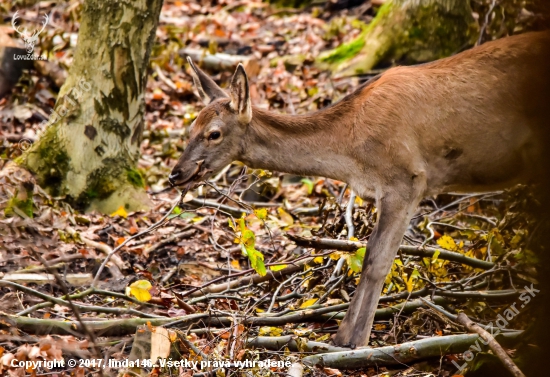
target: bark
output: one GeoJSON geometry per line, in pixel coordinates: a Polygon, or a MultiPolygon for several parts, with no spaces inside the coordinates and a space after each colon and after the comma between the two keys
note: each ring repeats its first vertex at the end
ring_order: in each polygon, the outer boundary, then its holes
{"type": "Polygon", "coordinates": [[[349,76],[367,73],[377,67],[398,63],[412,64],[430,61],[451,55],[474,43],[479,32],[468,1],[458,0],[388,0],[379,10],[375,18],[363,31],[358,38],[320,56],[318,61],[321,66],[329,67],[340,76],[349,76]]]}
{"type": "Polygon", "coordinates": [[[47,125],[39,139],[17,162],[35,174],[37,183],[53,196],[65,196],[69,202],[79,208],[109,213],[114,211],[122,205],[128,210],[147,208],[149,200],[145,193],[143,178],[135,168],[139,153],[139,147],[144,126],[144,95],[148,63],[163,0],[146,0],[114,2],[98,0],[86,0],[83,7],[79,40],[73,63],[66,81],[60,90],[58,99],[47,125]]]}

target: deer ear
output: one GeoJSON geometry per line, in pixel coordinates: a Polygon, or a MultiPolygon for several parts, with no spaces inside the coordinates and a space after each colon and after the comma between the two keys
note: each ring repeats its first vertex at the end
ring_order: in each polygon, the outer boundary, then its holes
{"type": "Polygon", "coordinates": [[[193,79],[194,84],[197,90],[202,101],[207,105],[211,102],[219,98],[227,98],[227,94],[207,75],[203,71],[196,67],[190,57],[188,55],[187,60],[191,68],[191,75],[193,79]]]}
{"type": "Polygon", "coordinates": [[[252,116],[252,110],[249,89],[248,79],[243,65],[239,64],[233,76],[229,91],[231,100],[230,107],[239,115],[239,119],[244,123],[250,123],[252,116]]]}

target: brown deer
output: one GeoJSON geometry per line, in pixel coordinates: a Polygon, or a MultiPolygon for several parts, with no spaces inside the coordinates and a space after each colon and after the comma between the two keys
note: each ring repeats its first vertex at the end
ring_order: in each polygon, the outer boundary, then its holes
{"type": "Polygon", "coordinates": [[[205,179],[234,160],[239,160],[251,167],[275,170],[300,175],[323,176],[347,182],[360,197],[375,199],[379,212],[378,222],[370,238],[359,285],[335,339],[336,344],[353,347],[367,345],[380,293],[408,224],[422,198],[446,192],[478,192],[504,188],[519,182],[526,182],[544,173],[541,162],[550,146],[547,142],[546,131],[550,117],[550,69],[550,32],[539,32],[504,38],[438,61],[417,66],[393,68],[366,83],[334,105],[310,114],[300,115],[283,115],[256,108],[251,104],[247,75],[242,65],[238,65],[227,93],[188,59],[194,83],[206,106],[200,113],[191,128],[189,143],[168,179],[174,185],[185,185],[205,179]]]}

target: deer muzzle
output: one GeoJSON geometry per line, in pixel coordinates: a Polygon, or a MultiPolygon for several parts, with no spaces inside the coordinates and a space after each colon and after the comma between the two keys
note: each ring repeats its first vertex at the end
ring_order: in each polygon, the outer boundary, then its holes
{"type": "Polygon", "coordinates": [[[174,186],[180,186],[192,182],[201,178],[205,176],[208,171],[207,169],[202,169],[203,167],[204,160],[200,160],[195,162],[195,164],[188,164],[188,167],[180,167],[177,165],[172,171],[168,179],[170,183],[174,186]]]}

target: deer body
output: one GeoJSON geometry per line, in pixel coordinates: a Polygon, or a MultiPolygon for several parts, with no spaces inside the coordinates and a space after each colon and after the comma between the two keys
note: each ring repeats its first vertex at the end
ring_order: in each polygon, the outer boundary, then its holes
{"type": "Polygon", "coordinates": [[[427,196],[451,191],[474,192],[494,190],[534,179],[541,173],[538,162],[545,147],[545,126],[550,118],[550,86],[540,78],[550,76],[547,68],[550,33],[532,33],[497,41],[433,63],[412,67],[396,67],[370,81],[336,104],[315,113],[295,116],[276,114],[252,107],[248,94],[248,82],[242,66],[237,69],[228,96],[202,72],[192,65],[195,83],[208,105],[199,115],[191,132],[190,143],[170,177],[172,183],[181,184],[197,180],[237,159],[254,168],[263,168],[301,175],[325,176],[347,182],[360,197],[375,199],[379,212],[378,222],[370,238],[359,285],[335,339],[336,344],[353,347],[367,345],[380,293],[402,238],[420,200],[427,196]]]}

